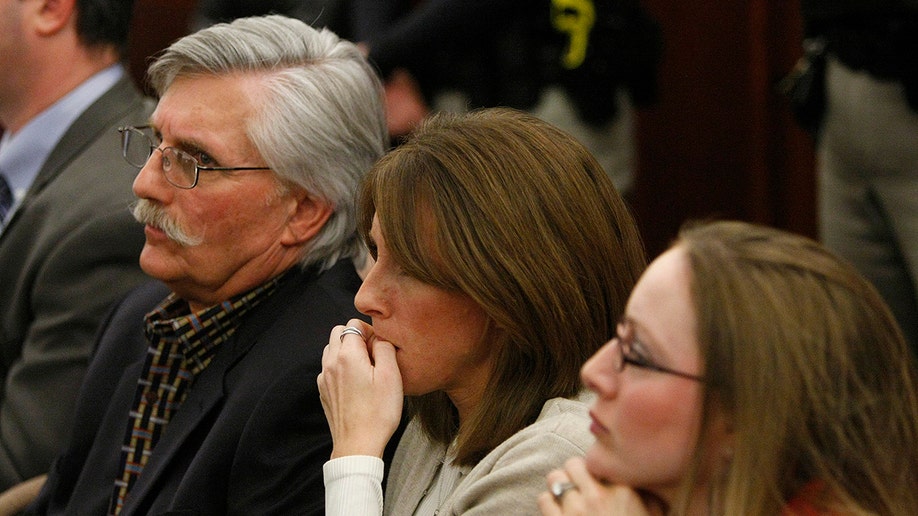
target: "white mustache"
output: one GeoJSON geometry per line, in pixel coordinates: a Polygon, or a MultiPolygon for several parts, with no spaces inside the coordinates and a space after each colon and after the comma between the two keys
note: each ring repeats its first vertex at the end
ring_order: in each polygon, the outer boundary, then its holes
{"type": "Polygon", "coordinates": [[[146,199],[139,199],[131,204],[131,211],[134,217],[138,222],[155,227],[163,231],[169,239],[184,247],[191,247],[199,245],[203,242],[203,236],[192,236],[186,231],[173,219],[167,215],[164,209],[150,201],[146,199]]]}

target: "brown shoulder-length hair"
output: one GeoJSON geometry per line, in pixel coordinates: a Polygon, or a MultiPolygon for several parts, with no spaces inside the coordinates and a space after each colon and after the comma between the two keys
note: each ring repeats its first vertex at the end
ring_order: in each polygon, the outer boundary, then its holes
{"type": "MultiPolygon", "coordinates": [[[[439,114],[420,126],[408,140],[381,159],[365,179],[359,201],[358,229],[367,243],[374,213],[390,253],[405,272],[429,284],[468,295],[485,311],[491,324],[490,341],[495,360],[484,399],[463,426],[457,445],[457,464],[472,465],[513,434],[533,422],[548,398],[574,396],[581,388],[578,369],[611,336],[631,289],[645,266],[643,246],[631,214],[600,165],[586,149],[566,133],[534,117],[506,108],[491,108],[464,115],[439,114]]],[[[443,392],[411,398],[407,406],[433,440],[448,444],[458,435],[458,413],[443,392]]]]}
{"type": "MultiPolygon", "coordinates": [[[[918,514],[918,376],[908,346],[892,315],[873,287],[850,266],[810,239],[779,230],[738,222],[719,222],[686,226],[675,245],[685,250],[692,273],[691,283],[698,323],[698,340],[705,367],[704,426],[714,410],[724,412],[736,436],[732,459],[717,487],[714,501],[724,514],[774,515],[808,483],[823,486],[821,499],[811,501],[837,514],[918,514]]],[[[690,477],[682,490],[685,503],[693,481],[690,477]]],[[[698,473],[701,453],[697,453],[694,473],[698,473]]]]}

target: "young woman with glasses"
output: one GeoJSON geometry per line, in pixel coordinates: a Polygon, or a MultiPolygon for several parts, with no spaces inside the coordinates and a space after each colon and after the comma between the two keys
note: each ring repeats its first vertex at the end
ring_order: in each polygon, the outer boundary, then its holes
{"type": "Polygon", "coordinates": [[[855,514],[918,515],[918,376],[902,334],[878,293],[853,269],[807,238],[744,223],[720,222],[683,229],[675,245],[650,265],[631,295],[616,336],[584,365],[581,375],[586,386],[598,395],[590,410],[595,443],[582,458],[573,458],[547,476],[549,490],[538,497],[542,514],[689,514],[766,515],[855,514]]]}

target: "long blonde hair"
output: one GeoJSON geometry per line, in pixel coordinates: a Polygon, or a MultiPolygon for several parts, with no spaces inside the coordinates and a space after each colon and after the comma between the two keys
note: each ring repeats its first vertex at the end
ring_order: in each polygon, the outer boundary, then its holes
{"type": "MultiPolygon", "coordinates": [[[[812,502],[824,509],[846,514],[918,515],[918,378],[907,344],[894,319],[875,289],[854,270],[814,241],[785,232],[738,222],[722,222],[683,228],[676,245],[686,250],[692,272],[692,289],[698,320],[698,340],[705,363],[705,418],[714,410],[724,410],[737,439],[731,461],[720,482],[715,506],[725,514],[774,515],[805,485],[822,485],[823,499],[812,502]]],[[[690,485],[699,470],[700,453],[683,493],[682,507],[686,507],[690,485]]]]}

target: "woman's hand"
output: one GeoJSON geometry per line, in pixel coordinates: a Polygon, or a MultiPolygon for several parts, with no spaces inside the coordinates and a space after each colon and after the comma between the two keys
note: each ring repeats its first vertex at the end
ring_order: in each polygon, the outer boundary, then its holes
{"type": "Polygon", "coordinates": [[[647,507],[639,494],[633,489],[627,486],[607,485],[596,480],[587,470],[583,458],[578,457],[567,460],[563,469],[554,470],[545,477],[549,490],[540,494],[538,498],[539,507],[544,516],[568,515],[623,515],[646,516],[663,513],[647,507]],[[558,482],[574,484],[557,498],[551,491],[553,485],[558,482]]]}
{"type": "Polygon", "coordinates": [[[401,418],[403,399],[402,382],[395,355],[395,349],[391,343],[376,339],[372,326],[358,319],[350,319],[348,326],[359,329],[362,335],[346,334],[342,337],[343,325],[333,328],[322,358],[323,369],[317,379],[322,404],[333,438],[332,458],[354,455],[367,455],[381,457],[387,443],[397,428],[401,418]]]}

